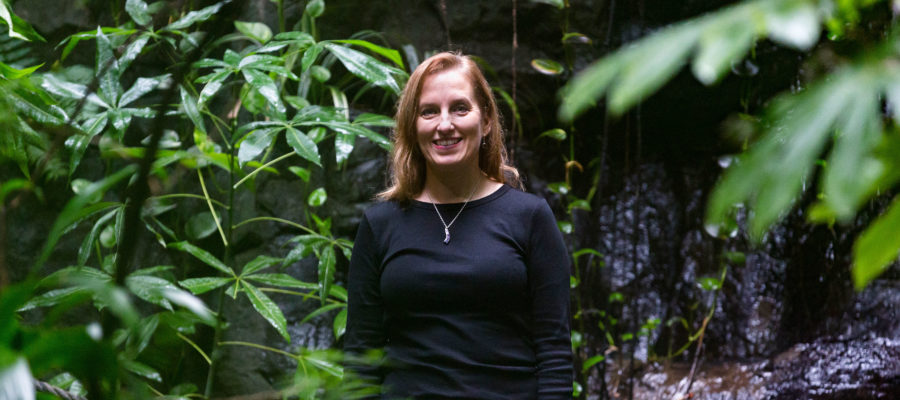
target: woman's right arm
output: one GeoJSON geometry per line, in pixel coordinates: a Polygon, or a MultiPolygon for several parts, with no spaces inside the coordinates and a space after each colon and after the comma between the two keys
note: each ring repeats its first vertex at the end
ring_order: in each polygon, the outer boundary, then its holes
{"type": "Polygon", "coordinates": [[[381,262],[375,235],[365,213],[359,226],[351,257],[348,278],[348,303],[347,328],[344,338],[344,350],[349,359],[345,363],[346,369],[365,381],[374,384],[381,384],[384,375],[378,366],[362,361],[370,350],[383,350],[385,343],[383,307],[380,285],[381,262]]]}

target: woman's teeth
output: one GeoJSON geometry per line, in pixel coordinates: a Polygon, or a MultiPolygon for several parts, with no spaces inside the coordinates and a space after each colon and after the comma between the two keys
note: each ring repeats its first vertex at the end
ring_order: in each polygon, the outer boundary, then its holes
{"type": "Polygon", "coordinates": [[[461,141],[461,139],[445,139],[441,140],[438,140],[434,142],[439,146],[449,146],[457,143],[461,141]]]}

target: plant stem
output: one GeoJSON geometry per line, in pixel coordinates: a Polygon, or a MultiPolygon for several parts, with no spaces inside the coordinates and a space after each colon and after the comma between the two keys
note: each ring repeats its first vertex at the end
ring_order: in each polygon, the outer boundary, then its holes
{"type": "Polygon", "coordinates": [[[259,167],[243,178],[236,183],[232,184],[232,188],[236,188],[242,184],[242,183],[251,178],[257,174],[262,170],[274,164],[292,156],[297,153],[289,152],[285,154],[275,159],[274,159],[259,167]]]}
{"type": "Polygon", "coordinates": [[[286,30],[286,24],[284,12],[284,0],[277,0],[278,17],[279,23],[279,33],[287,31],[286,30]]]}
{"type": "MultiPolygon", "coordinates": [[[[207,190],[203,177],[202,171],[199,168],[197,171],[200,184],[209,208],[212,215],[218,231],[222,239],[224,246],[228,247],[229,243],[223,230],[217,214],[216,213],[207,190]]],[[[228,210],[230,214],[231,208],[229,205],[228,210]]]]}

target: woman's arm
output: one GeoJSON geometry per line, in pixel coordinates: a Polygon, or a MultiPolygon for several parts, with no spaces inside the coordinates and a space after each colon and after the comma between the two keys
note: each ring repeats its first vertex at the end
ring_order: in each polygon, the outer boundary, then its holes
{"type": "Polygon", "coordinates": [[[569,314],[569,301],[570,259],[561,234],[558,229],[555,219],[548,205],[544,201],[533,211],[527,259],[532,315],[531,333],[537,359],[538,399],[571,399],[573,384],[573,372],[569,314]]]}
{"type": "Polygon", "coordinates": [[[379,367],[361,360],[372,349],[382,350],[385,343],[383,320],[383,306],[380,288],[380,260],[377,254],[376,238],[365,214],[359,226],[351,257],[348,278],[348,303],[347,330],[344,337],[344,350],[349,359],[345,363],[346,369],[365,381],[374,384],[381,384],[383,377],[379,367]]]}

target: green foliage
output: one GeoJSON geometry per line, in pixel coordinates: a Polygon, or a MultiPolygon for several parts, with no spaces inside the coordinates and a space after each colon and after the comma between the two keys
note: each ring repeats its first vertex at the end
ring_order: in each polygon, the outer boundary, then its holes
{"type": "MultiPolygon", "coordinates": [[[[808,211],[809,221],[819,223],[849,223],[869,200],[894,188],[900,179],[896,123],[900,114],[897,68],[892,67],[897,55],[898,35],[894,27],[875,44],[863,43],[868,50],[797,92],[783,93],[769,103],[757,128],[759,136],[730,166],[710,198],[707,216],[708,231],[714,235],[733,231],[737,206],[749,210],[749,234],[757,241],[795,205],[796,200],[806,187],[815,185],[819,199],[808,211]],[[811,182],[819,171],[819,182],[811,182]],[[885,99],[889,107],[881,107],[885,99]]],[[[825,24],[832,40],[851,40],[847,33],[858,27],[861,12],[879,1],[753,0],[664,28],[626,48],[615,52],[580,72],[561,92],[560,118],[569,122],[601,98],[608,96],[607,110],[612,114],[620,115],[656,91],[690,61],[693,74],[702,84],[715,84],[762,39],[767,38],[779,44],[800,50],[810,49],[816,44],[825,24]]],[[[900,244],[887,238],[900,236],[897,223],[888,228],[883,221],[891,220],[890,211],[863,234],[854,249],[853,277],[856,288],[861,289],[897,258],[900,244]]]]}
{"type": "MultiPolygon", "coordinates": [[[[319,299],[320,305],[300,323],[322,315],[333,316],[333,334],[340,339],[346,328],[346,290],[333,282],[340,257],[349,258],[352,241],[334,236],[325,204],[329,196],[317,177],[332,165],[342,166],[362,137],[388,151],[391,142],[376,130],[394,126],[390,117],[372,113],[350,114],[359,92],[376,88],[396,97],[408,76],[398,52],[356,37],[343,40],[319,40],[313,24],[326,8],[323,0],[308,2],[301,30],[275,33],[259,21],[230,21],[236,31],[220,38],[207,38],[204,22],[219,18],[228,0],[197,10],[170,10],[163,3],[128,0],[122,6],[130,22],[71,35],[59,44],[60,59],[49,71],[0,63],[0,104],[15,112],[0,115],[0,163],[15,165],[23,176],[0,184],[0,207],[16,196],[40,195],[44,177],[68,177],[72,195],[47,234],[46,241],[30,272],[37,277],[64,237],[81,233],[75,264],[46,276],[4,288],[0,317],[0,338],[0,385],[28,391],[33,376],[97,398],[169,396],[180,398],[202,396],[200,382],[185,382],[165,371],[184,360],[185,348],[207,361],[210,378],[216,369],[216,347],[228,344],[276,350],[267,344],[218,342],[228,326],[218,311],[208,309],[203,300],[211,293],[245,297],[260,316],[289,343],[288,319],[270,296],[274,293],[319,299]],[[280,173],[280,164],[291,158],[298,162],[284,167],[295,175],[307,204],[304,224],[272,215],[235,214],[236,191],[251,191],[259,174],[280,173]],[[232,233],[246,224],[273,221],[299,231],[284,257],[261,255],[241,265],[235,262],[232,233]],[[148,231],[175,264],[140,268],[122,250],[133,238],[124,236],[130,207],[140,207],[138,226],[148,231]],[[188,72],[146,76],[146,62],[163,57],[188,61],[194,52],[201,53],[188,72]],[[59,316],[85,304],[99,314],[102,324],[55,328],[59,316]],[[306,283],[276,269],[309,257],[318,258],[318,280],[306,283]],[[151,179],[164,187],[134,205],[140,159],[149,159],[151,179]],[[66,58],[86,41],[95,43],[93,66],[66,66],[66,58]],[[37,327],[19,326],[18,315],[44,308],[49,319],[37,327]],[[181,206],[204,207],[208,209],[183,218],[176,212],[181,206]],[[215,330],[215,339],[198,335],[199,324],[215,330]],[[178,105],[170,110],[160,101],[170,94],[178,105]],[[79,167],[88,158],[100,171],[85,171],[79,167]],[[28,338],[24,348],[11,338],[24,333],[28,338]],[[320,148],[327,143],[335,149],[330,160],[320,148]],[[157,353],[182,354],[176,359],[159,360],[157,353]],[[147,146],[158,137],[159,149],[152,155],[147,146]],[[188,186],[200,192],[177,192],[188,186]],[[84,179],[102,172],[103,179],[84,179]],[[163,131],[155,131],[165,116],[163,131]],[[137,145],[133,135],[145,135],[137,145]],[[83,349],[94,358],[86,361],[83,349]]],[[[349,382],[342,386],[338,354],[300,349],[295,352],[275,351],[297,361],[297,372],[283,389],[286,397],[345,398],[373,390],[349,382]]],[[[0,1],[0,14],[16,39],[40,39],[0,1]]],[[[209,396],[212,386],[201,388],[209,396]]]]}

